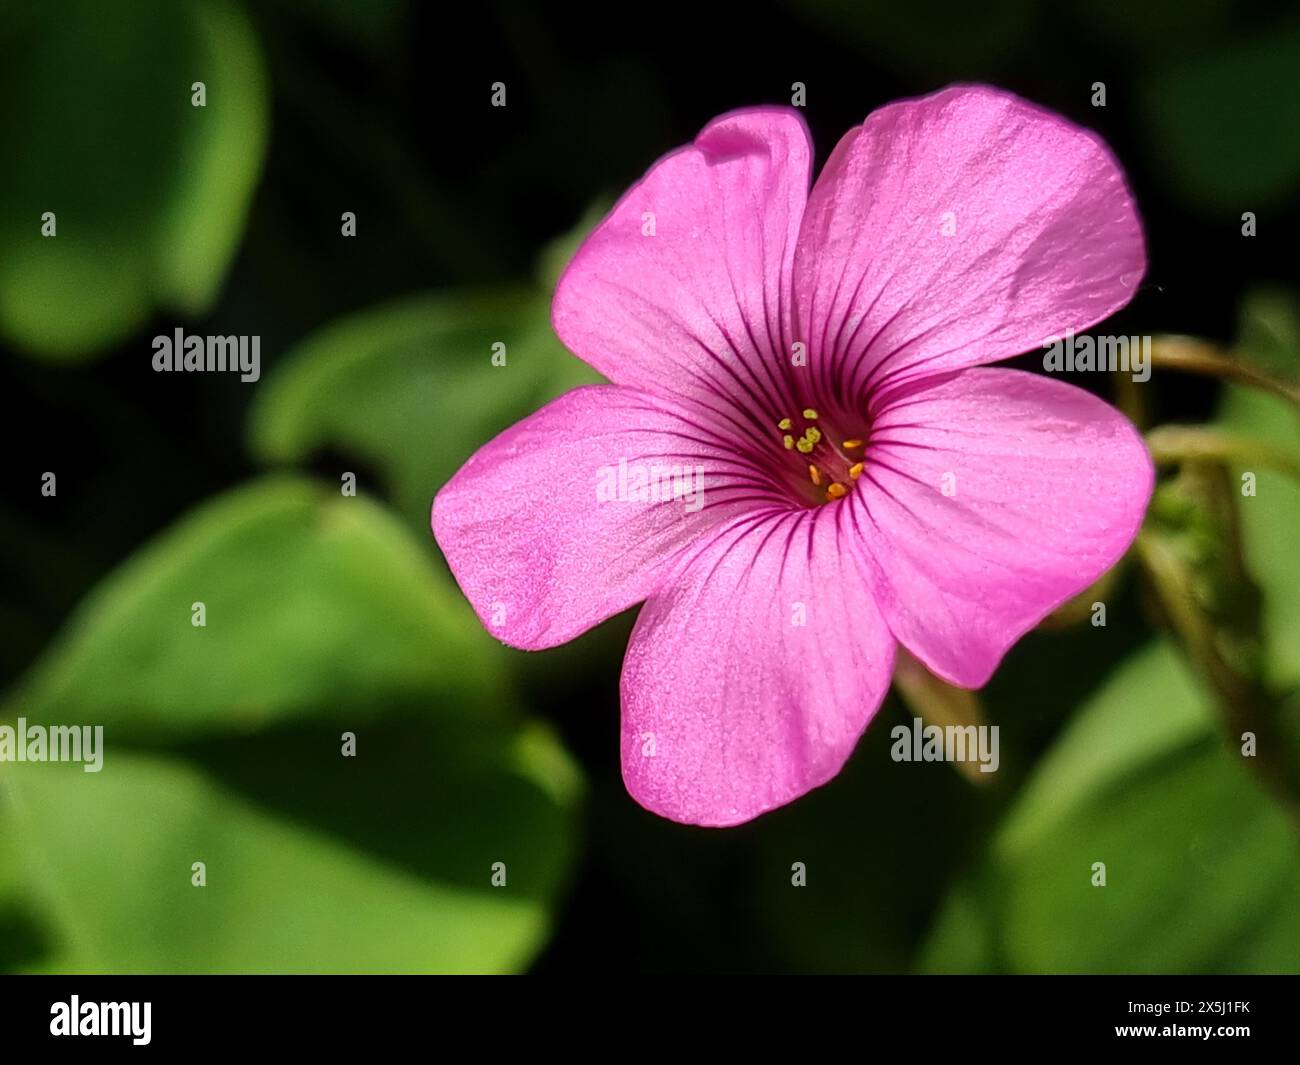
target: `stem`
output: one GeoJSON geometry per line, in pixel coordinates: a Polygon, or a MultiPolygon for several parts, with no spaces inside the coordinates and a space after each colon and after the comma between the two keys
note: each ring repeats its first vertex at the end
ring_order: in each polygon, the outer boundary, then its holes
{"type": "Polygon", "coordinates": [[[1259,596],[1242,559],[1240,532],[1228,472],[1220,463],[1188,462],[1175,480],[1161,490],[1194,507],[1193,525],[1172,524],[1151,517],[1134,543],[1134,551],[1165,618],[1187,654],[1209,683],[1225,738],[1236,749],[1247,731],[1256,737],[1255,756],[1245,761],[1300,831],[1300,755],[1287,717],[1281,710],[1282,698],[1268,681],[1264,648],[1260,635],[1259,596]],[[1208,557],[1197,543],[1218,545],[1208,557]]]}
{"type": "MultiPolygon", "coordinates": [[[[894,685],[902,700],[916,717],[939,726],[981,726],[985,723],[982,703],[975,692],[955,687],[935,676],[918,660],[900,646],[895,662],[894,685]]],[[[976,762],[954,762],[954,768],[971,783],[982,786],[991,786],[990,774],[982,773],[976,762]]]]}
{"type": "Polygon", "coordinates": [[[1300,412],[1300,388],[1279,379],[1243,361],[1228,357],[1217,347],[1205,341],[1185,336],[1167,335],[1152,338],[1151,360],[1153,367],[1218,377],[1232,380],[1273,393],[1287,400],[1300,412]]]}
{"type": "Polygon", "coordinates": [[[1172,465],[1188,461],[1212,461],[1247,467],[1257,465],[1283,472],[1300,482],[1300,456],[1269,442],[1256,440],[1208,427],[1165,425],[1147,432],[1146,441],[1157,465],[1172,465]]]}

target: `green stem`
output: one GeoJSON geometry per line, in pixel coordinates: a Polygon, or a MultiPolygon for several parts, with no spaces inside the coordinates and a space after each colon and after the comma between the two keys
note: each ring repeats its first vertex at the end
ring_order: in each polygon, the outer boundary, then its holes
{"type": "Polygon", "coordinates": [[[1152,337],[1151,361],[1153,367],[1212,376],[1234,381],[1273,393],[1288,401],[1300,412],[1300,388],[1279,379],[1244,361],[1226,356],[1219,348],[1205,341],[1186,336],[1168,335],[1152,337]]]}
{"type": "Polygon", "coordinates": [[[1300,456],[1276,445],[1211,428],[1199,426],[1163,425],[1147,433],[1146,441],[1157,465],[1173,465],[1188,461],[1213,461],[1241,467],[1260,466],[1283,472],[1300,482],[1300,456]]]}
{"type": "Polygon", "coordinates": [[[1244,760],[1300,829],[1300,751],[1289,717],[1281,711],[1282,697],[1269,682],[1260,624],[1260,599],[1243,561],[1240,529],[1229,472],[1220,462],[1187,461],[1176,478],[1161,487],[1162,505],[1154,506],[1133,548],[1165,620],[1210,686],[1225,739],[1234,749],[1240,747],[1243,732],[1256,736],[1256,756],[1244,760]]]}

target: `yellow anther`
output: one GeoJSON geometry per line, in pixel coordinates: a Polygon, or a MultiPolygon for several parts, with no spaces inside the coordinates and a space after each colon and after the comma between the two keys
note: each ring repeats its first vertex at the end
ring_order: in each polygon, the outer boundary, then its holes
{"type": "Polygon", "coordinates": [[[807,420],[815,420],[819,417],[818,413],[815,409],[809,408],[802,411],[802,416],[807,420]]]}
{"type": "Polygon", "coordinates": [[[822,435],[819,429],[815,427],[808,427],[805,431],[804,438],[815,444],[822,439],[822,435]]]}
{"type": "Polygon", "coordinates": [[[850,450],[862,447],[863,445],[863,440],[854,438],[843,442],[841,447],[845,450],[850,450]]]}
{"type": "Polygon", "coordinates": [[[833,482],[827,489],[826,494],[828,500],[839,499],[846,495],[848,490],[844,485],[838,482],[833,482]]]}
{"type": "Polygon", "coordinates": [[[855,480],[861,475],[865,464],[860,462],[853,465],[850,469],[850,477],[855,480]]]}
{"type": "Polygon", "coordinates": [[[809,465],[809,476],[814,486],[821,486],[821,475],[820,471],[816,465],[809,465]]]}
{"type": "Polygon", "coordinates": [[[792,429],[792,420],[788,417],[780,420],[777,427],[782,430],[788,430],[792,429]]]}
{"type": "Polygon", "coordinates": [[[795,442],[795,446],[800,453],[805,454],[809,454],[813,449],[815,442],[805,437],[795,442]]]}
{"type": "Polygon", "coordinates": [[[788,450],[793,448],[795,442],[793,436],[789,435],[785,435],[783,438],[783,442],[784,448],[788,450]]]}

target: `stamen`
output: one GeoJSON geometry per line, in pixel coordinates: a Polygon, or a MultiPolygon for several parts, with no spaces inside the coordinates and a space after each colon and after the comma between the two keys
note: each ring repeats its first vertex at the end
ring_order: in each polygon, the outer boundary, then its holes
{"type": "Polygon", "coordinates": [[[825,501],[839,500],[848,495],[852,485],[863,473],[865,466],[865,454],[860,456],[864,461],[853,462],[855,457],[849,453],[864,448],[864,439],[855,437],[843,441],[838,448],[834,445],[829,426],[826,431],[811,423],[821,418],[816,409],[810,407],[802,410],[802,419],[783,417],[776,424],[782,432],[782,443],[785,450],[795,450],[808,459],[807,468],[810,483],[822,492],[825,501]],[[795,435],[796,422],[800,435],[795,435]]]}

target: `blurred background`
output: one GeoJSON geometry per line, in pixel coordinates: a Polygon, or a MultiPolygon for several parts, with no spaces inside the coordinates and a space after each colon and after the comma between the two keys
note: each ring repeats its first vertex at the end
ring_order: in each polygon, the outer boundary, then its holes
{"type": "Polygon", "coordinates": [[[1300,680],[1297,206],[1300,183],[1300,11],[1295,4],[1220,0],[993,2],[659,4],[617,23],[613,12],[489,1],[455,6],[394,0],[10,0],[0,30],[0,371],[15,464],[0,512],[2,720],[105,726],[105,769],[0,763],[0,968],[23,971],[1135,971],[1300,971],[1300,867],[1295,686],[1300,680]],[[807,798],[733,831],[686,828],[646,814],[623,791],[618,760],[618,673],[634,613],[536,656],[504,649],[482,631],[448,575],[426,526],[431,495],[481,442],[592,374],[560,347],[548,327],[550,289],[580,237],[651,163],[731,107],[787,102],[801,81],[819,160],[875,107],[959,81],[990,81],[1100,131],[1127,169],[1148,234],[1150,272],[1107,334],[1153,334],[1166,357],[1148,383],[1114,392],[1116,374],[1080,377],[1149,429],[1165,475],[1137,550],[1104,587],[1025,637],[974,705],[926,680],[888,700],[843,774],[807,798]],[[918,710],[1001,726],[1001,768],[991,783],[942,764],[892,763],[888,730],[918,710]],[[152,337],[187,333],[261,336],[262,376],[154,373],[152,337]],[[1107,625],[1092,625],[1088,603],[1106,601],[1107,625]],[[1093,862],[1107,863],[1107,887],[1092,887],[1093,862]]]}

